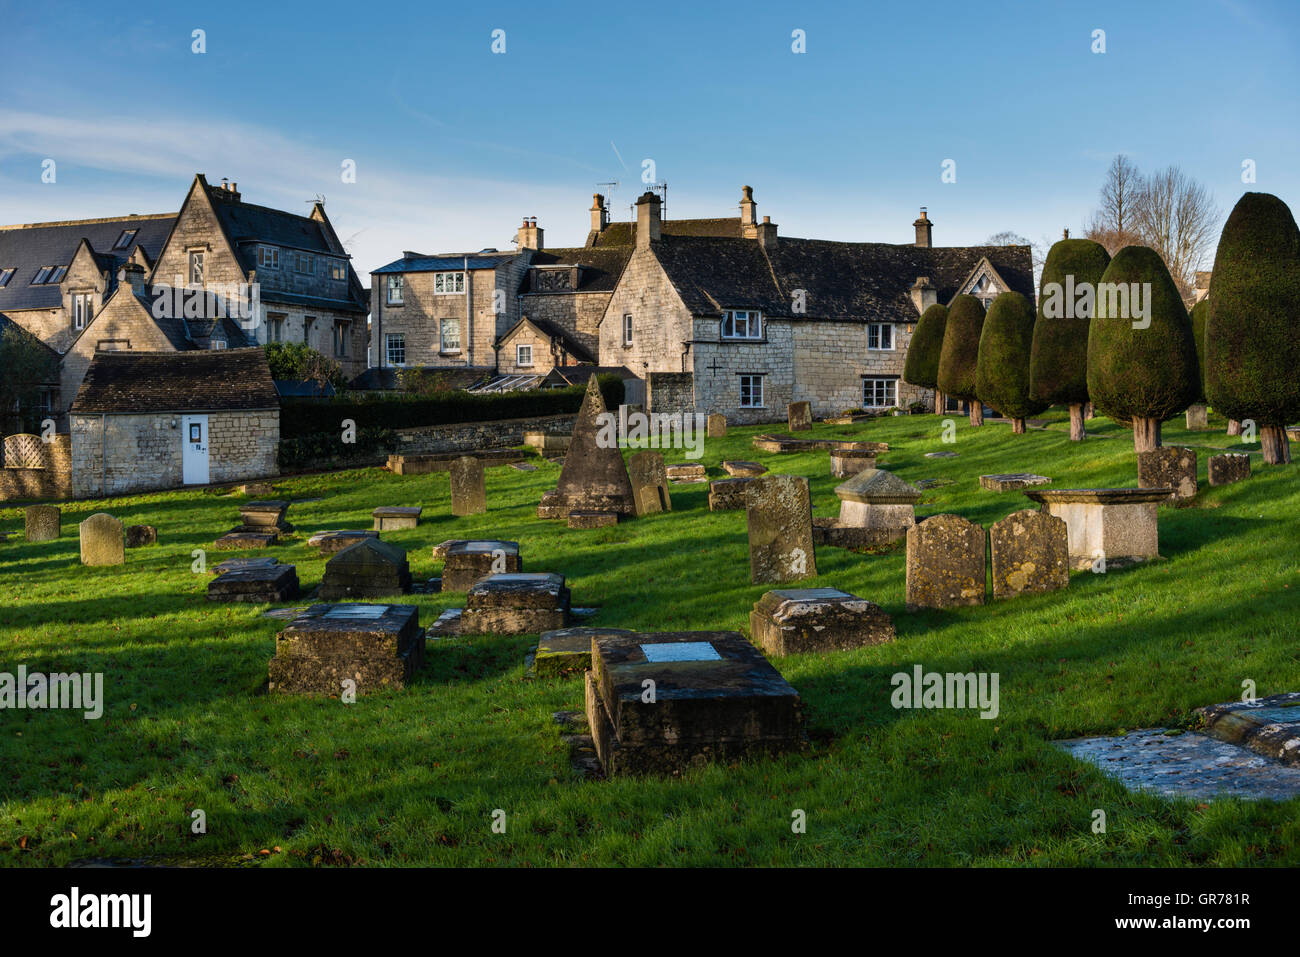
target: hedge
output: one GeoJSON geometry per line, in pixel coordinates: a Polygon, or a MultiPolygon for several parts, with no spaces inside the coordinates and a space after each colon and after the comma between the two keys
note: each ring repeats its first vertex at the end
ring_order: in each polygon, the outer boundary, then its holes
{"type": "Polygon", "coordinates": [[[976,386],[975,382],[980,338],[985,317],[984,308],[979,299],[967,294],[954,297],[948,313],[937,376],[938,390],[949,397],[969,401],[976,399],[976,386]]]}
{"type": "Polygon", "coordinates": [[[1061,287],[1060,303],[1064,306],[1067,277],[1072,277],[1074,291],[1090,286],[1095,289],[1111,259],[1103,246],[1088,239],[1065,239],[1057,242],[1051,247],[1043,267],[1029,365],[1030,393],[1034,399],[1050,404],[1076,404],[1089,402],[1087,383],[1087,351],[1091,315],[1078,314],[1086,303],[1070,302],[1061,315],[1044,315],[1045,307],[1054,298],[1047,294],[1047,287],[1054,283],[1061,287]]]}
{"type": "Polygon", "coordinates": [[[937,386],[938,371],[948,314],[947,308],[943,304],[936,303],[927,308],[920,318],[909,344],[902,378],[905,382],[918,387],[933,389],[937,386]]]}
{"type": "MultiPolygon", "coordinates": [[[[516,418],[526,418],[577,413],[585,393],[585,385],[552,390],[533,390],[497,393],[474,393],[458,390],[432,396],[346,394],[329,399],[282,399],[280,410],[281,441],[310,437],[333,436],[336,442],[345,419],[353,420],[358,431],[391,430],[516,418]]],[[[614,409],[624,401],[623,379],[613,375],[600,375],[598,381],[607,408],[614,409]]]]}
{"type": "Polygon", "coordinates": [[[1014,419],[1022,419],[1041,412],[1049,405],[1030,397],[1030,354],[1035,328],[1035,308],[1026,297],[1014,291],[1000,293],[990,307],[982,328],[976,368],[976,394],[979,401],[996,409],[1004,416],[1014,419]]]}

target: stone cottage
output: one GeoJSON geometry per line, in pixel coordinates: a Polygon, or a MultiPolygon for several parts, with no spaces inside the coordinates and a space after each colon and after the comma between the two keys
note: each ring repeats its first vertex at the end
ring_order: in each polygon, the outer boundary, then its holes
{"type": "Polygon", "coordinates": [[[279,400],[262,348],[155,353],[116,351],[94,354],[70,412],[72,487],[76,497],[119,495],[133,492],[257,479],[278,474],[279,400]]]}

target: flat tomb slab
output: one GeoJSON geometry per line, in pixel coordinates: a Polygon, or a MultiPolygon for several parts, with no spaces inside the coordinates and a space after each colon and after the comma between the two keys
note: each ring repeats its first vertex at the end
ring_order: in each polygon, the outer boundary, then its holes
{"type": "Polygon", "coordinates": [[[1158,558],[1158,506],[1167,501],[1172,490],[1168,488],[1141,489],[1030,490],[1023,493],[1032,500],[1044,503],[1048,512],[1066,522],[1068,554],[1071,568],[1075,570],[1089,569],[1102,558],[1109,568],[1158,558]]]}
{"type": "Polygon", "coordinates": [[[274,557],[259,557],[255,558],[237,558],[227,559],[210,567],[210,572],[219,575],[231,571],[252,568],[267,568],[278,564],[278,559],[274,557]]]}
{"type": "Polygon", "coordinates": [[[1034,486],[1050,484],[1051,478],[1030,473],[1002,473],[998,474],[981,475],[979,480],[981,487],[989,491],[1000,492],[1012,491],[1034,486]]]}
{"type": "Polygon", "coordinates": [[[384,506],[372,509],[373,526],[374,530],[379,531],[395,529],[406,529],[418,527],[420,517],[422,513],[422,507],[384,506]]]}
{"type": "Polygon", "coordinates": [[[617,512],[589,509],[574,509],[569,511],[566,524],[568,528],[577,529],[589,529],[613,526],[618,524],[619,516],[617,512]]]}
{"type": "Polygon", "coordinates": [[[697,464],[677,464],[664,467],[669,480],[674,482],[689,483],[702,482],[706,480],[707,474],[704,466],[697,464]]]}
{"type": "Polygon", "coordinates": [[[541,634],[533,659],[533,672],[539,676],[550,676],[585,670],[591,667],[591,650],[593,638],[633,634],[630,630],[614,628],[595,628],[582,626],[548,631],[541,634]]]}
{"type": "Polygon", "coordinates": [[[459,540],[446,547],[442,579],[442,591],[467,591],[477,581],[494,573],[510,573],[522,571],[518,542],[495,540],[459,540]]]}
{"type": "Polygon", "coordinates": [[[220,550],[230,550],[260,548],[270,547],[278,542],[278,534],[274,531],[267,532],[231,532],[214,541],[214,547],[220,550]]]}
{"type": "Polygon", "coordinates": [[[1088,761],[1115,778],[1131,790],[1152,792],[1168,798],[1185,798],[1204,801],[1226,797],[1236,797],[1248,800],[1268,799],[1281,801],[1300,796],[1300,768],[1282,764],[1238,745],[1225,742],[1194,732],[1172,734],[1158,728],[1131,732],[1125,736],[1081,738],[1055,742],[1056,746],[1080,760],[1088,761]]]}
{"type": "Polygon", "coordinates": [[[1032,500],[1044,504],[1078,504],[1121,505],[1159,503],[1167,500],[1174,490],[1169,487],[1156,488],[1067,489],[1036,490],[1023,493],[1032,500]]]}
{"type": "Polygon", "coordinates": [[[591,671],[587,673],[587,713],[598,755],[607,775],[647,773],[675,774],[711,759],[732,760],[754,755],[773,755],[802,747],[802,704],[798,694],[752,644],[737,632],[670,632],[593,638],[591,671]],[[647,680],[653,682],[653,701],[646,700],[647,680]]]}
{"type": "Polygon", "coordinates": [[[212,601],[271,603],[296,599],[299,594],[299,582],[295,566],[274,564],[248,567],[223,572],[209,582],[206,597],[212,601]]]}
{"type": "Polygon", "coordinates": [[[880,644],[895,640],[895,627],[890,616],[874,603],[835,588],[813,588],[809,589],[780,589],[766,592],[750,612],[751,637],[770,655],[781,656],[798,653],[835,651],[880,644]]]}
{"type": "Polygon", "coordinates": [[[768,471],[767,467],[759,463],[742,460],[730,460],[721,462],[721,467],[730,476],[734,478],[752,478],[760,476],[768,471]]]}
{"type": "Polygon", "coordinates": [[[333,530],[318,532],[312,535],[307,542],[309,546],[318,548],[321,555],[332,555],[364,538],[378,538],[378,532],[374,530],[333,530]]]}
{"type": "Polygon", "coordinates": [[[1216,739],[1243,746],[1263,756],[1300,768],[1300,693],[1285,693],[1255,700],[1249,703],[1237,701],[1199,708],[1207,734],[1216,739]]]}
{"type": "Polygon", "coordinates": [[[344,681],[354,682],[358,695],[388,688],[403,689],[423,662],[425,634],[418,624],[418,610],[412,605],[318,604],[292,620],[276,639],[276,653],[269,663],[269,690],[273,692],[337,695],[344,691],[344,681]]]}
{"type": "Polygon", "coordinates": [[[468,591],[466,605],[460,620],[460,634],[520,634],[537,633],[564,628],[568,623],[570,596],[563,575],[542,572],[528,573],[492,574],[476,582],[468,591]]]}
{"type": "Polygon", "coordinates": [[[737,477],[712,481],[709,485],[709,507],[711,511],[732,510],[746,509],[745,489],[748,484],[753,481],[753,477],[737,477]]]}

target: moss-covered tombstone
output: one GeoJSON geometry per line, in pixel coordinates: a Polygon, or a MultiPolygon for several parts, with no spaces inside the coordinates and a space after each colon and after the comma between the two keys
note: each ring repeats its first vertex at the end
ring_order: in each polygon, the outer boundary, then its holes
{"type": "Polygon", "coordinates": [[[1095,301],[1095,288],[1110,261],[1110,257],[1103,245],[1087,239],[1063,239],[1052,246],[1043,265],[1029,367],[1031,397],[1048,405],[1067,405],[1070,411],[1071,439],[1077,441],[1084,439],[1084,406],[1089,400],[1087,381],[1087,353],[1089,328],[1095,301]]]}
{"type": "Polygon", "coordinates": [[[976,374],[980,338],[985,317],[983,305],[975,296],[963,294],[955,297],[949,308],[938,369],[937,386],[940,392],[968,403],[970,424],[977,427],[983,424],[982,406],[976,396],[976,374]]]}
{"type": "Polygon", "coordinates": [[[979,401],[998,410],[1002,415],[1012,419],[1013,434],[1025,433],[1025,418],[1047,409],[1048,403],[1036,401],[1030,396],[1030,355],[1035,325],[1035,312],[1030,302],[1020,293],[1008,290],[998,296],[989,309],[982,328],[977,360],[976,393],[979,401]]]}
{"type": "Polygon", "coordinates": [[[1271,464],[1286,464],[1291,458],[1285,426],[1300,416],[1300,233],[1288,205],[1272,194],[1248,192],[1238,201],[1225,224],[1217,250],[1211,281],[1205,337],[1205,392],[1215,409],[1234,419],[1254,421],[1258,425],[1265,461],[1271,464]]]}
{"type": "MultiPolygon", "coordinates": [[[[948,314],[948,310],[944,305],[936,303],[925,310],[919,320],[909,344],[902,378],[907,383],[922,388],[937,389],[938,371],[948,314]]],[[[940,405],[936,396],[935,412],[940,411],[940,405]]]]}
{"type": "Polygon", "coordinates": [[[1090,324],[1087,355],[1087,382],[1090,398],[1098,409],[1120,422],[1131,422],[1136,452],[1160,447],[1160,422],[1186,409],[1196,397],[1200,388],[1191,322],[1174,281],[1159,254],[1146,246],[1128,246],[1119,251],[1106,269],[1097,288],[1094,315],[1090,324]]]}

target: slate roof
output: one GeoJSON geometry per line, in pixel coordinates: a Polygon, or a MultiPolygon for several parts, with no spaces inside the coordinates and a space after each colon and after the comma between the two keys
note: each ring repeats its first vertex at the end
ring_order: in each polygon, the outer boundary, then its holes
{"type": "MultiPolygon", "coordinates": [[[[661,227],[661,236],[684,236],[730,238],[738,239],[742,236],[740,217],[727,218],[690,219],[684,220],[662,220],[661,227]]],[[[636,222],[612,222],[590,240],[592,246],[599,247],[635,244],[636,222]]]]}
{"type": "Polygon", "coordinates": [[[263,350],[258,348],[228,350],[198,350],[171,353],[99,352],[94,355],[71,409],[72,413],[134,413],[263,409],[279,409],[279,400],[263,350]]]}
{"type": "MultiPolygon", "coordinates": [[[[562,248],[549,249],[535,253],[531,266],[580,265],[579,287],[575,290],[564,290],[563,293],[612,292],[635,247],[628,245],[623,246],[562,248]]],[[[519,291],[519,295],[552,293],[536,291],[531,288],[532,269],[525,272],[519,291]]]]}
{"type": "Polygon", "coordinates": [[[928,276],[938,292],[938,301],[948,303],[984,256],[1012,290],[1034,298],[1031,251],[1029,246],[979,247],[936,247],[781,238],[769,254],[754,240],[667,236],[653,246],[654,252],[692,315],[717,316],[725,309],[759,309],[768,315],[802,319],[915,322],[919,317],[909,293],[918,276],[928,276]],[[793,313],[794,292],[805,289],[805,313],[793,313]]]}
{"type": "Polygon", "coordinates": [[[110,271],[110,283],[115,283],[117,268],[128,260],[136,245],[142,245],[152,262],[156,260],[176,220],[177,213],[169,213],[116,219],[60,222],[0,228],[0,271],[12,267],[17,270],[6,286],[0,289],[0,311],[59,308],[62,303],[58,284],[33,286],[31,281],[42,266],[53,265],[69,266],[83,238],[88,240],[100,269],[110,271]],[[132,242],[124,249],[112,249],[124,230],[137,229],[132,242]]]}
{"type": "Polygon", "coordinates": [[[517,254],[513,252],[492,254],[475,253],[462,256],[456,255],[423,256],[405,257],[373,270],[373,274],[450,271],[459,271],[465,269],[493,269],[507,262],[517,254]]]}
{"type": "Polygon", "coordinates": [[[585,346],[571,337],[567,330],[555,323],[542,319],[534,319],[525,315],[498,339],[498,344],[503,343],[518,329],[526,322],[530,323],[551,339],[560,341],[569,355],[580,362],[587,363],[596,363],[596,359],[585,346]]]}

